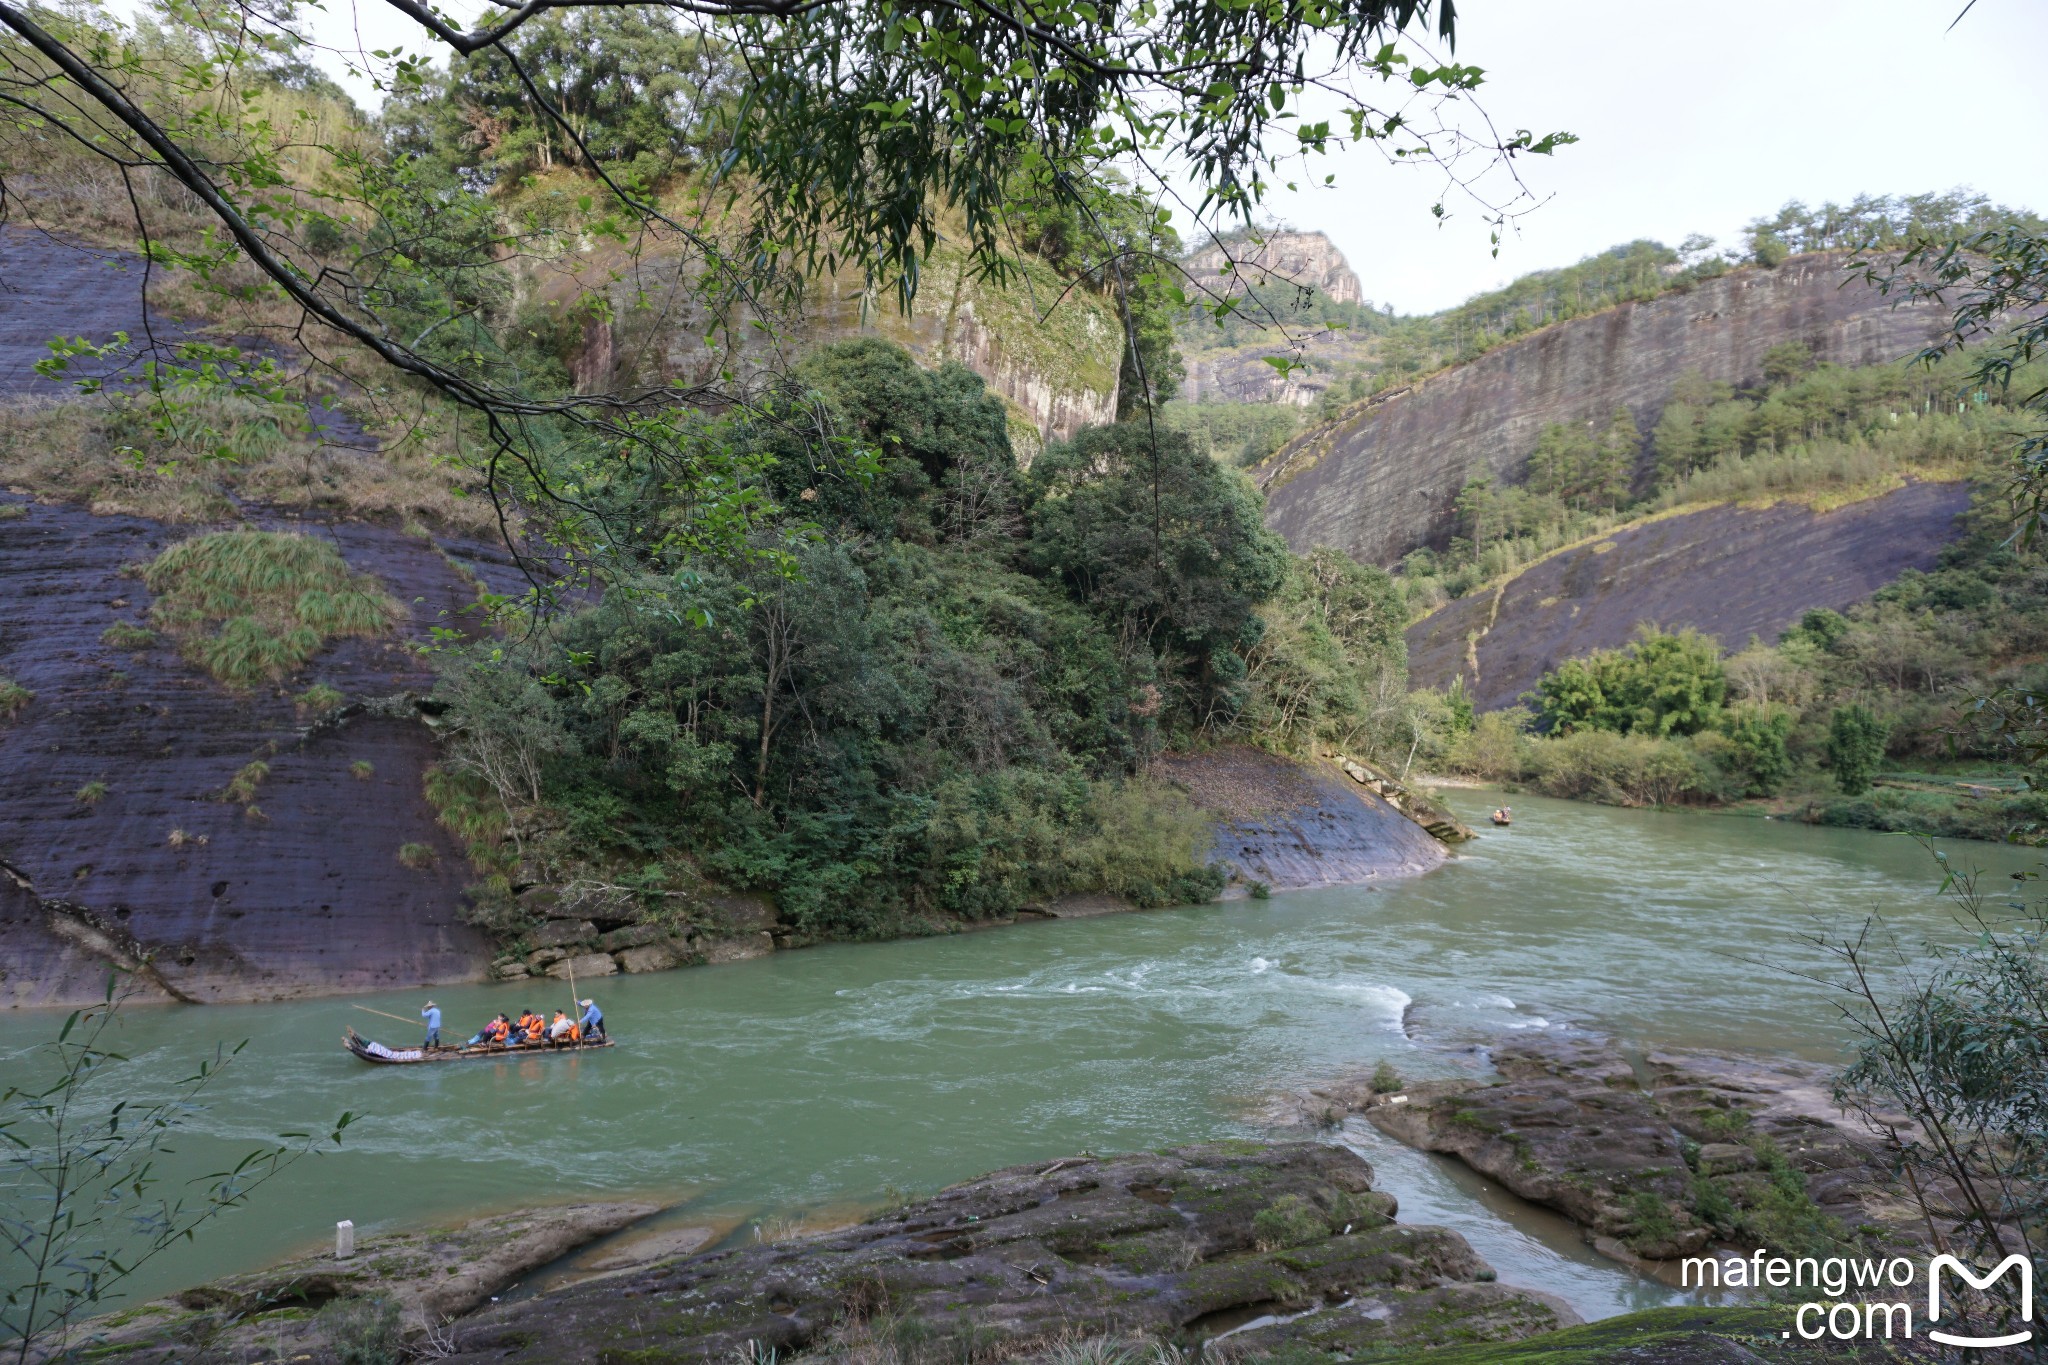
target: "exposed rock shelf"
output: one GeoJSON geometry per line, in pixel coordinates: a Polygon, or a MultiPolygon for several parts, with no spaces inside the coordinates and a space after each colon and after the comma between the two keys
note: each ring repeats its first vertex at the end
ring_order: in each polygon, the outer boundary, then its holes
{"type": "Polygon", "coordinates": [[[1461,676],[1475,705],[1488,710],[1509,706],[1562,660],[1627,643],[1643,621],[1672,630],[1694,627],[1739,651],[1752,633],[1770,642],[1810,607],[1846,608],[1911,569],[1931,569],[1969,502],[1969,487],[1960,483],[1920,483],[1822,514],[1792,503],[1766,508],[1723,506],[1640,522],[1538,562],[1505,582],[1454,601],[1409,627],[1407,637],[1412,685],[1442,687],[1461,676]]]}
{"type": "Polygon", "coordinates": [[[1513,1038],[1494,1047],[1491,1060],[1504,1079],[1428,1081],[1377,1094],[1366,1080],[1319,1087],[1303,1096],[1308,1115],[1319,1120],[1338,1110],[1360,1112],[1381,1131],[1424,1150],[1451,1155],[1520,1197],[1559,1211],[1581,1227],[1595,1248],[1623,1261],[1651,1262],[1704,1254],[1758,1208],[1809,1206],[1839,1238],[1865,1236],[1908,1246],[1925,1242],[1925,1225],[1896,1192],[1889,1150],[1883,1137],[1841,1114],[1830,1097],[1825,1069],[1790,1061],[1764,1061],[1688,1051],[1629,1055],[1611,1038],[1557,1031],[1513,1038]]]}
{"type": "Polygon", "coordinates": [[[1188,791],[1195,804],[1216,822],[1212,857],[1231,866],[1240,884],[1258,882],[1275,891],[1360,883],[1424,872],[1441,864],[1447,855],[1443,840],[1428,829],[1449,819],[1425,804],[1404,811],[1402,803],[1420,800],[1403,792],[1388,792],[1386,781],[1352,762],[1353,775],[1338,763],[1300,763],[1238,745],[1198,754],[1163,756],[1155,765],[1160,774],[1188,791]]]}

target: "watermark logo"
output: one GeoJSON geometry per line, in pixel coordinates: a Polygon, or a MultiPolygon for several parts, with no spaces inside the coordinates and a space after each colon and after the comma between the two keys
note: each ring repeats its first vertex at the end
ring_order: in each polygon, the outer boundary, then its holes
{"type": "MultiPolygon", "coordinates": [[[[1910,1290],[1921,1270],[1903,1256],[1880,1261],[1860,1258],[1782,1258],[1759,1249],[1748,1259],[1688,1258],[1681,1262],[1681,1286],[1722,1289],[1777,1289],[1810,1287],[1827,1297],[1800,1304],[1794,1314],[1794,1329],[1782,1333],[1809,1341],[1911,1338],[1915,1337],[1914,1303],[1909,1299],[1881,1301],[1881,1289],[1910,1290]]],[[[1951,1254],[1935,1255],[1925,1268],[1927,1295],[1926,1337],[1936,1343],[1968,1349],[1993,1349],[2032,1341],[2033,1265],[2025,1255],[2013,1254],[1983,1275],[1951,1254]],[[2018,1330],[1995,1336],[1968,1335],[1942,1329],[1944,1275],[1949,1273],[1982,1295],[2017,1271],[2018,1330]]],[[[2008,1310],[2014,1302],[2009,1285],[2000,1299],[2008,1310]]]]}
{"type": "Polygon", "coordinates": [[[2013,1254],[1991,1271],[1980,1277],[1954,1256],[1943,1254],[1933,1258],[1928,1270],[1930,1339],[1947,1345],[1976,1348],[1993,1348],[2021,1344],[2033,1339],[2032,1328],[1997,1337],[1960,1336],[1935,1329],[1930,1325],[1942,1317],[1942,1271],[1951,1270],[1974,1289],[1986,1291],[2009,1271],[2018,1269],[2020,1320],[2031,1324],[2032,1306],[2032,1264],[2024,1255],[2013,1254]]]}

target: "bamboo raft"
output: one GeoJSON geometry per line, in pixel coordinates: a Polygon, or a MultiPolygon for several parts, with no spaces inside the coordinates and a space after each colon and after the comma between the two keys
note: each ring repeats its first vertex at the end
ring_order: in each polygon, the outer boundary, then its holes
{"type": "Polygon", "coordinates": [[[423,1048],[394,1049],[360,1036],[351,1028],[346,1028],[343,1042],[344,1048],[362,1061],[383,1065],[403,1065],[464,1060],[505,1059],[519,1057],[549,1055],[606,1049],[616,1045],[610,1037],[594,1041],[546,1042],[509,1046],[504,1044],[458,1045],[423,1048]]]}

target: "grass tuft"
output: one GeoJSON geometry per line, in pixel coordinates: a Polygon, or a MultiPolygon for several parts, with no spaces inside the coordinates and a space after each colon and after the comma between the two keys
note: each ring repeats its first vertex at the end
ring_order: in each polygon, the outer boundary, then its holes
{"type": "Polygon", "coordinates": [[[345,695],[339,690],[325,683],[316,683],[292,699],[299,712],[317,717],[335,709],[344,703],[345,695]]]}
{"type": "Polygon", "coordinates": [[[255,792],[270,773],[270,766],[260,759],[247,764],[238,771],[221,793],[222,800],[245,805],[252,802],[255,792]]]}
{"type": "Polygon", "coordinates": [[[0,673],[0,721],[10,721],[34,700],[35,693],[22,686],[9,676],[0,673]]]}
{"type": "Polygon", "coordinates": [[[186,657],[229,686],[246,687],[294,673],[332,637],[383,635],[404,613],[371,575],[354,573],[330,544],[304,535],[240,530],[203,535],[169,547],[142,571],[146,584],[159,596],[150,615],[158,626],[179,637],[186,657]]]}
{"type": "Polygon", "coordinates": [[[148,648],[156,642],[156,634],[151,630],[125,622],[117,622],[101,633],[101,642],[112,648],[122,650],[139,650],[148,648]]]}
{"type": "Polygon", "coordinates": [[[413,870],[426,870],[431,868],[438,862],[435,850],[429,845],[409,842],[401,846],[398,855],[398,861],[404,866],[413,870]]]}
{"type": "Polygon", "coordinates": [[[356,760],[350,764],[350,771],[353,777],[360,781],[368,781],[374,774],[374,766],[369,760],[356,760]]]}
{"type": "Polygon", "coordinates": [[[89,807],[97,805],[107,794],[108,788],[106,782],[95,780],[85,784],[74,793],[75,799],[78,803],[89,807]]]}

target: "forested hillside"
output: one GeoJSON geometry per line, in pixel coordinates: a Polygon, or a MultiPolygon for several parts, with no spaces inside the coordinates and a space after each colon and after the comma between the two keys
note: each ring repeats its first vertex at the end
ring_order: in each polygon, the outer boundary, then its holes
{"type": "MultiPolygon", "coordinates": [[[[703,277],[749,229],[721,218],[705,174],[729,144],[684,77],[711,58],[662,17],[592,12],[550,16],[463,70],[426,70],[372,119],[315,72],[259,45],[234,72],[252,107],[319,140],[280,144],[278,239],[317,271],[346,276],[432,376],[394,379],[371,341],[303,326],[239,253],[218,250],[190,193],[153,173],[131,173],[155,263],[108,249],[134,228],[120,173],[35,121],[6,127],[11,203],[6,257],[49,283],[16,318],[0,437],[0,562],[24,591],[0,624],[0,744],[29,779],[9,789],[6,893],[17,1000],[90,994],[104,961],[149,962],[155,987],[188,1000],[480,973],[493,948],[558,942],[655,966],[743,951],[773,927],[786,943],[940,928],[1088,892],[1142,907],[1214,896],[1210,817],[1144,770],[1166,748],[1250,741],[1287,754],[1362,744],[1403,694],[1402,608],[1387,576],[1328,553],[1296,558],[1261,524],[1262,500],[1241,475],[1116,414],[1169,379],[1171,353],[1143,287],[1116,301],[1101,228],[1153,242],[1167,232],[1111,177],[1065,208],[1017,196],[1026,249],[1008,275],[976,272],[956,246],[934,244],[908,306],[860,299],[861,276],[830,259],[717,315],[703,277]],[[549,122],[515,87],[512,60],[563,93],[569,126],[549,122]],[[619,204],[643,194],[663,209],[629,229],[619,204]],[[30,596],[73,602],[65,622],[26,612],[30,596]],[[379,819],[335,822],[333,812],[369,799],[379,819]],[[696,398],[656,415],[651,394],[696,398]],[[517,388],[517,421],[489,408],[517,388]],[[88,706],[103,684],[129,701],[88,706]]],[[[178,83],[223,37],[199,18],[122,32],[139,82],[195,120],[206,101],[178,83]]]]}

